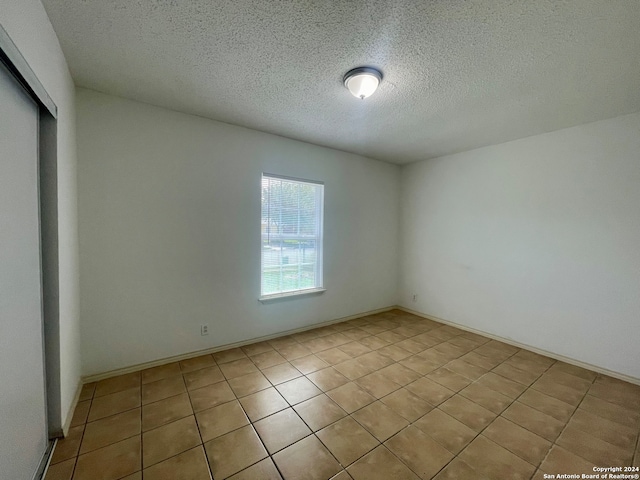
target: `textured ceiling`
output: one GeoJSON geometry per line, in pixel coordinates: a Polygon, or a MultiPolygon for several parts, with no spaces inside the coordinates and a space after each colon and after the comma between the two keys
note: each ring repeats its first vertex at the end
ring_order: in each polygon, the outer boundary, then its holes
{"type": "Polygon", "coordinates": [[[76,85],[189,113],[400,164],[502,142],[640,110],[640,0],[350,0],[42,0],[60,40],[76,85]],[[377,94],[363,101],[353,98],[341,83],[344,72],[361,65],[376,66],[385,73],[377,94]]]}

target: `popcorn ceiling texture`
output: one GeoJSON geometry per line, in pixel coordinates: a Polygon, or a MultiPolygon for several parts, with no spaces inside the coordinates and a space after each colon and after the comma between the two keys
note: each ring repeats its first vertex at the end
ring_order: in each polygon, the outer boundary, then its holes
{"type": "Polygon", "coordinates": [[[629,113],[640,111],[640,0],[526,0],[496,1],[427,0],[285,1],[251,0],[43,0],[78,86],[400,164],[462,151],[629,113]],[[343,73],[362,64],[381,68],[385,77],[378,93],[365,101],[355,100],[341,84],[343,73]]]}

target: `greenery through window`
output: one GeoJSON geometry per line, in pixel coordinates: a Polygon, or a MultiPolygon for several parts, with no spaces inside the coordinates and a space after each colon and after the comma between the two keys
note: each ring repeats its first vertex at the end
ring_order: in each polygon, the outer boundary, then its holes
{"type": "Polygon", "coordinates": [[[323,212],[323,184],[263,174],[262,181],[262,196],[261,235],[262,241],[261,264],[261,295],[264,296],[322,288],[322,234],[323,212]]]}

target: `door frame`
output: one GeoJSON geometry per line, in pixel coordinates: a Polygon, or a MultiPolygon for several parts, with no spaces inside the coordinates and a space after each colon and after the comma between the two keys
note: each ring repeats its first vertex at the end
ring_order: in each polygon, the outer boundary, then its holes
{"type": "MultiPolygon", "coordinates": [[[[44,367],[47,434],[50,440],[63,436],[61,396],[60,361],[59,300],[58,216],[57,135],[57,107],[17,47],[0,24],[0,61],[9,71],[37,104],[39,116],[38,129],[38,180],[41,282],[42,294],[42,313],[43,363],[44,367]]],[[[40,478],[48,462],[54,442],[50,442],[34,478],[40,478]]]]}

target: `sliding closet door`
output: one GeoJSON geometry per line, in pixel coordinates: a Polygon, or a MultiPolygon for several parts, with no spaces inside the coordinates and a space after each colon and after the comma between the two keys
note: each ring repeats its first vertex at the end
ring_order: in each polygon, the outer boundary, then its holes
{"type": "Polygon", "coordinates": [[[38,106],[0,62],[0,479],[31,480],[39,465],[47,446],[47,431],[43,349],[43,335],[38,183],[38,106]]]}

